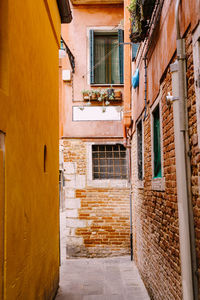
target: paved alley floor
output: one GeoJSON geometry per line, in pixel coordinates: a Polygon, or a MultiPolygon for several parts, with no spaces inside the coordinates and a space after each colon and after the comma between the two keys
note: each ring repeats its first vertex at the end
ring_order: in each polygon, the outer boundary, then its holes
{"type": "Polygon", "coordinates": [[[145,300],[150,299],[147,293],[134,262],[130,262],[130,257],[126,256],[124,257],[89,259],[62,259],[62,264],[60,274],[60,288],[57,295],[56,300],[129,300],[145,300]]]}

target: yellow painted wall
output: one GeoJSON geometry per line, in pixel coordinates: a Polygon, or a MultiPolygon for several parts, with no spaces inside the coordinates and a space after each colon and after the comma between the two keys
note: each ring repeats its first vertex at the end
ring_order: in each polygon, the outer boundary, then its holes
{"type": "MultiPolygon", "coordinates": [[[[22,1],[0,0],[0,131],[6,132],[5,145],[5,197],[0,197],[1,202],[5,200],[4,275],[4,284],[3,291],[4,297],[0,294],[0,299],[13,300],[17,299],[30,300],[51,299],[57,288],[59,276],[59,198],[58,175],[58,121],[58,51],[60,36],[60,17],[55,0],[32,0],[22,1]],[[47,165],[46,172],[44,172],[44,145],[47,145],[47,165]]],[[[1,241],[0,248],[4,247],[1,241]]]]}

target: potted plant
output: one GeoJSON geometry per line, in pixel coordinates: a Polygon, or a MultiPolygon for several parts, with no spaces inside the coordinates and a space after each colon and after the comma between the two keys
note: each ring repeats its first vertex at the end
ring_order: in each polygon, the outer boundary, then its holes
{"type": "Polygon", "coordinates": [[[131,17],[131,32],[130,37],[131,41],[135,43],[143,41],[146,36],[146,35],[148,28],[147,20],[145,19],[143,15],[143,11],[142,0],[131,0],[130,5],[127,7],[130,13],[131,17]]]}
{"type": "Polygon", "coordinates": [[[98,101],[100,102],[104,100],[107,96],[107,94],[105,90],[104,89],[100,89],[99,91],[98,89],[98,101]]]}
{"type": "Polygon", "coordinates": [[[97,95],[98,91],[94,90],[92,90],[91,95],[91,100],[97,100],[97,95]]]}
{"type": "Polygon", "coordinates": [[[114,89],[112,88],[112,84],[111,87],[107,89],[107,96],[109,100],[110,98],[114,93],[114,89]]]}
{"type": "Polygon", "coordinates": [[[84,90],[82,91],[83,99],[84,100],[89,100],[90,99],[89,90],[84,90]]]}
{"type": "Polygon", "coordinates": [[[110,100],[114,100],[115,99],[114,94],[114,92],[108,96],[109,101],[110,100]]]}
{"type": "Polygon", "coordinates": [[[155,2],[157,1],[154,0],[141,0],[142,3],[143,15],[146,20],[150,20],[155,6],[155,2]]]}
{"type": "Polygon", "coordinates": [[[114,93],[114,98],[117,100],[122,100],[122,94],[120,90],[115,90],[114,93]]]}

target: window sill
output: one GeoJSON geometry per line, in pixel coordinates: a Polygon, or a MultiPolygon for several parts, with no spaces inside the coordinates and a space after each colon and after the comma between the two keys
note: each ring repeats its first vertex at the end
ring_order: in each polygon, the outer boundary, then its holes
{"type": "Polygon", "coordinates": [[[151,182],[151,186],[153,191],[161,191],[161,192],[165,190],[165,178],[163,177],[159,178],[153,178],[151,182]]]}
{"type": "Polygon", "coordinates": [[[144,187],[144,181],[142,180],[137,180],[137,188],[139,189],[143,189],[144,187]]]}
{"type": "Polygon", "coordinates": [[[94,179],[96,180],[90,179],[88,179],[87,183],[88,187],[92,187],[105,188],[127,188],[129,187],[128,180],[126,179],[108,179],[102,180],[94,179]]]}
{"type": "Polygon", "coordinates": [[[90,84],[91,87],[124,87],[124,84],[90,84]]]}
{"type": "Polygon", "coordinates": [[[165,178],[163,177],[161,178],[153,178],[152,181],[152,190],[159,191],[165,191],[165,178]]]}

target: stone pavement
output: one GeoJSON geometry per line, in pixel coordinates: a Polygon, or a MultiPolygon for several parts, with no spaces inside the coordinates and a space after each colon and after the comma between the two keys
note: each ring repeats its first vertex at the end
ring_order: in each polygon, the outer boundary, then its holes
{"type": "Polygon", "coordinates": [[[146,300],[150,299],[147,293],[134,262],[130,262],[130,257],[126,256],[125,257],[86,259],[62,259],[62,264],[60,274],[60,287],[57,295],[56,300],[146,300]]]}

